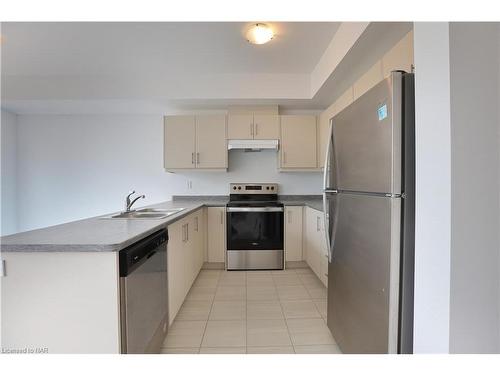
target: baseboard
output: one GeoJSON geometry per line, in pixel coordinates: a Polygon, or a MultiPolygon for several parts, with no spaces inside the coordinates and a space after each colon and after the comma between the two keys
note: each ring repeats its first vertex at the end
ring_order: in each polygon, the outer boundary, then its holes
{"type": "Polygon", "coordinates": [[[216,270],[221,269],[221,270],[225,269],[225,263],[223,262],[205,262],[202,267],[202,269],[206,269],[211,270],[209,269],[216,270]]]}
{"type": "Polygon", "coordinates": [[[296,269],[305,268],[309,268],[309,267],[305,261],[287,261],[285,264],[285,268],[288,269],[296,269]]]}

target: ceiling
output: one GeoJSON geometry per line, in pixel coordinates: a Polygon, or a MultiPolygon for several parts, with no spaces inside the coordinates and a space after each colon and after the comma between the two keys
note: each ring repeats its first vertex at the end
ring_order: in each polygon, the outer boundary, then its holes
{"type": "Polygon", "coordinates": [[[275,38],[267,45],[253,45],[244,40],[244,33],[251,24],[227,22],[199,23],[6,23],[2,24],[2,75],[130,75],[139,76],[146,73],[160,76],[166,72],[184,75],[203,73],[249,74],[258,73],[284,73],[303,74],[310,73],[338,28],[339,23],[270,23],[276,32],[275,38]]]}
{"type": "MultiPolygon", "coordinates": [[[[18,113],[161,113],[197,109],[221,109],[233,104],[243,105],[278,104],[284,108],[312,110],[325,108],[335,93],[335,85],[330,84],[335,66],[330,63],[336,49],[344,49],[339,55],[343,58],[360,37],[349,29],[365,30],[367,23],[309,22],[267,22],[275,31],[275,38],[265,45],[252,45],[245,40],[244,35],[251,23],[235,22],[218,22],[104,23],[89,22],[85,23],[1,23],[1,89],[2,107],[18,113]],[[323,77],[317,90],[311,87],[312,75],[323,77]]],[[[396,25],[389,23],[379,27],[387,32],[396,25]]],[[[361,51],[375,48],[376,43],[365,44],[361,51]]]]}

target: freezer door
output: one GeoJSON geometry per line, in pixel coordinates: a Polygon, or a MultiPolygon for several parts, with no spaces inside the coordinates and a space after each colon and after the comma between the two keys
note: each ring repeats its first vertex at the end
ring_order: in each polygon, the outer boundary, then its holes
{"type": "Polygon", "coordinates": [[[329,264],[327,323],[341,350],[345,353],[396,353],[398,337],[399,275],[401,198],[390,198],[384,196],[338,193],[335,200],[336,217],[333,221],[334,233],[332,260],[329,264]]]}
{"type": "Polygon", "coordinates": [[[326,189],[393,194],[401,194],[401,152],[402,138],[401,133],[402,111],[402,73],[393,72],[391,76],[378,84],[337,115],[332,118],[332,145],[330,149],[332,153],[330,157],[332,165],[324,168],[329,170],[329,176],[325,177],[326,189]]]}

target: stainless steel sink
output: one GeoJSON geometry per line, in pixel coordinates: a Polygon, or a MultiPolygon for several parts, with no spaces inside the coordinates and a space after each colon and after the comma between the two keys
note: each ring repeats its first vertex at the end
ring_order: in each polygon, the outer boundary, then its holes
{"type": "Polygon", "coordinates": [[[136,211],[136,212],[153,213],[165,213],[169,215],[182,211],[185,208],[168,209],[156,208],[144,208],[136,211]]]}
{"type": "Polygon", "coordinates": [[[145,208],[136,211],[124,212],[105,217],[103,218],[110,219],[162,219],[177,213],[185,209],[183,208],[170,209],[152,208],[145,208]]]}

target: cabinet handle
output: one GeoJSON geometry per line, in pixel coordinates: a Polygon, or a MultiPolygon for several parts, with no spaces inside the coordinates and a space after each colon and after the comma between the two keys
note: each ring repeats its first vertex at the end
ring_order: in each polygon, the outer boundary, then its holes
{"type": "Polygon", "coordinates": [[[259,134],[258,133],[258,125],[256,122],[255,127],[255,135],[259,134]]]}
{"type": "Polygon", "coordinates": [[[192,152],[192,164],[195,164],[195,154],[196,153],[192,152]]]}
{"type": "Polygon", "coordinates": [[[321,217],[317,216],[317,232],[321,231],[320,230],[320,218],[321,217]]]}
{"type": "Polygon", "coordinates": [[[189,240],[189,223],[187,223],[186,226],[186,242],[190,241],[189,240]]]}
{"type": "Polygon", "coordinates": [[[199,164],[200,164],[200,154],[198,151],[196,154],[196,163],[199,164]]]}
{"type": "Polygon", "coordinates": [[[197,233],[199,230],[198,217],[196,215],[195,220],[195,225],[194,229],[197,233]]]}
{"type": "Polygon", "coordinates": [[[222,226],[223,224],[223,211],[220,211],[220,220],[222,226]]]}
{"type": "Polygon", "coordinates": [[[253,125],[254,124],[250,123],[250,135],[253,137],[254,134],[253,125]]]}
{"type": "Polygon", "coordinates": [[[283,151],[283,164],[286,164],[287,163],[286,158],[286,151],[283,151]]]}
{"type": "Polygon", "coordinates": [[[290,224],[292,220],[291,219],[292,211],[288,210],[287,213],[287,220],[288,224],[290,224]]]}

